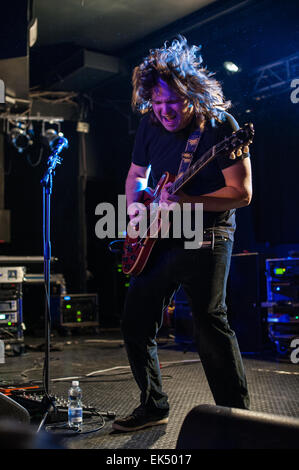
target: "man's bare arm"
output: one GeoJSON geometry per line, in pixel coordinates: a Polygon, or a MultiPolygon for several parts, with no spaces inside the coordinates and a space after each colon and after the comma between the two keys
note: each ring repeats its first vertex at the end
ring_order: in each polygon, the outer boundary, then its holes
{"type": "Polygon", "coordinates": [[[182,191],[178,192],[177,195],[167,196],[167,184],[163,192],[161,200],[168,203],[177,202],[180,204],[185,203],[189,203],[193,204],[198,203],[203,203],[203,210],[205,211],[220,212],[249,205],[252,195],[251,163],[249,158],[246,158],[223,170],[222,170],[225,181],[225,186],[222,188],[211,193],[198,196],[191,196],[187,195],[182,191]]]}
{"type": "Polygon", "coordinates": [[[138,192],[146,187],[149,173],[149,168],[137,165],[132,163],[129,170],[127,177],[125,186],[127,202],[127,207],[138,200],[138,192]]]}

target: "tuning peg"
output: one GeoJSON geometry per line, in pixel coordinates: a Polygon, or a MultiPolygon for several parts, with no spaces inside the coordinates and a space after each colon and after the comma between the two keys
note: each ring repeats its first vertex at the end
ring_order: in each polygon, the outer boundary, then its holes
{"type": "Polygon", "coordinates": [[[244,146],[243,151],[243,153],[248,154],[249,152],[249,148],[246,144],[246,146],[244,146]]]}
{"type": "Polygon", "coordinates": [[[240,147],[237,151],[237,155],[236,153],[237,157],[240,157],[242,155],[242,151],[240,147]]]}
{"type": "Polygon", "coordinates": [[[234,152],[231,152],[231,153],[229,158],[234,160],[235,158],[236,160],[236,156],[234,152]]]}

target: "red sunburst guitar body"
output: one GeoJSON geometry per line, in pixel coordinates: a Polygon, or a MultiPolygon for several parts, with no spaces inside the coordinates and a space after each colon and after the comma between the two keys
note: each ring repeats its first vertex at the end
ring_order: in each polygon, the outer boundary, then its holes
{"type": "MultiPolygon", "coordinates": [[[[122,269],[125,274],[129,274],[138,275],[143,269],[147,262],[153,248],[161,233],[162,227],[160,213],[158,210],[154,224],[157,229],[154,234],[150,232],[150,223],[146,232],[135,238],[131,237],[128,233],[124,243],[122,259],[122,269]]],[[[146,207],[147,211],[146,219],[149,220],[150,207],[153,202],[158,199],[163,188],[167,183],[175,181],[175,177],[167,172],[161,177],[155,189],[147,188],[140,192],[140,196],[137,202],[141,202],[146,207]]],[[[164,226],[163,230],[167,230],[164,226]]]]}

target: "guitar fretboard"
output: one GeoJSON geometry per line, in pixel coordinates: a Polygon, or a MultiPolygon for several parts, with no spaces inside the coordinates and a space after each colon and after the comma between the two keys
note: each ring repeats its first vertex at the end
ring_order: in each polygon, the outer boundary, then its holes
{"type": "Polygon", "coordinates": [[[218,156],[218,154],[226,148],[227,139],[225,139],[214,146],[202,155],[200,159],[198,160],[192,165],[177,179],[175,181],[172,185],[168,190],[169,194],[173,194],[183,187],[187,182],[190,179],[197,173],[205,166],[214,159],[218,156]]]}

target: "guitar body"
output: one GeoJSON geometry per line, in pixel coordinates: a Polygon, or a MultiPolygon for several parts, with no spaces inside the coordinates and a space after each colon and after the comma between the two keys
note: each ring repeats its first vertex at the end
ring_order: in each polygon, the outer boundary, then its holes
{"type": "MultiPolygon", "coordinates": [[[[124,274],[137,275],[141,273],[161,232],[162,228],[160,216],[158,211],[156,222],[157,231],[155,231],[154,236],[150,232],[150,226],[142,238],[139,236],[135,238],[131,237],[127,234],[124,244],[122,258],[122,269],[124,274]]],[[[175,176],[171,175],[167,172],[163,174],[154,190],[147,188],[140,192],[140,196],[137,202],[141,202],[147,208],[147,220],[149,220],[149,216],[150,206],[153,202],[160,194],[165,184],[175,181],[175,176]]]]}

